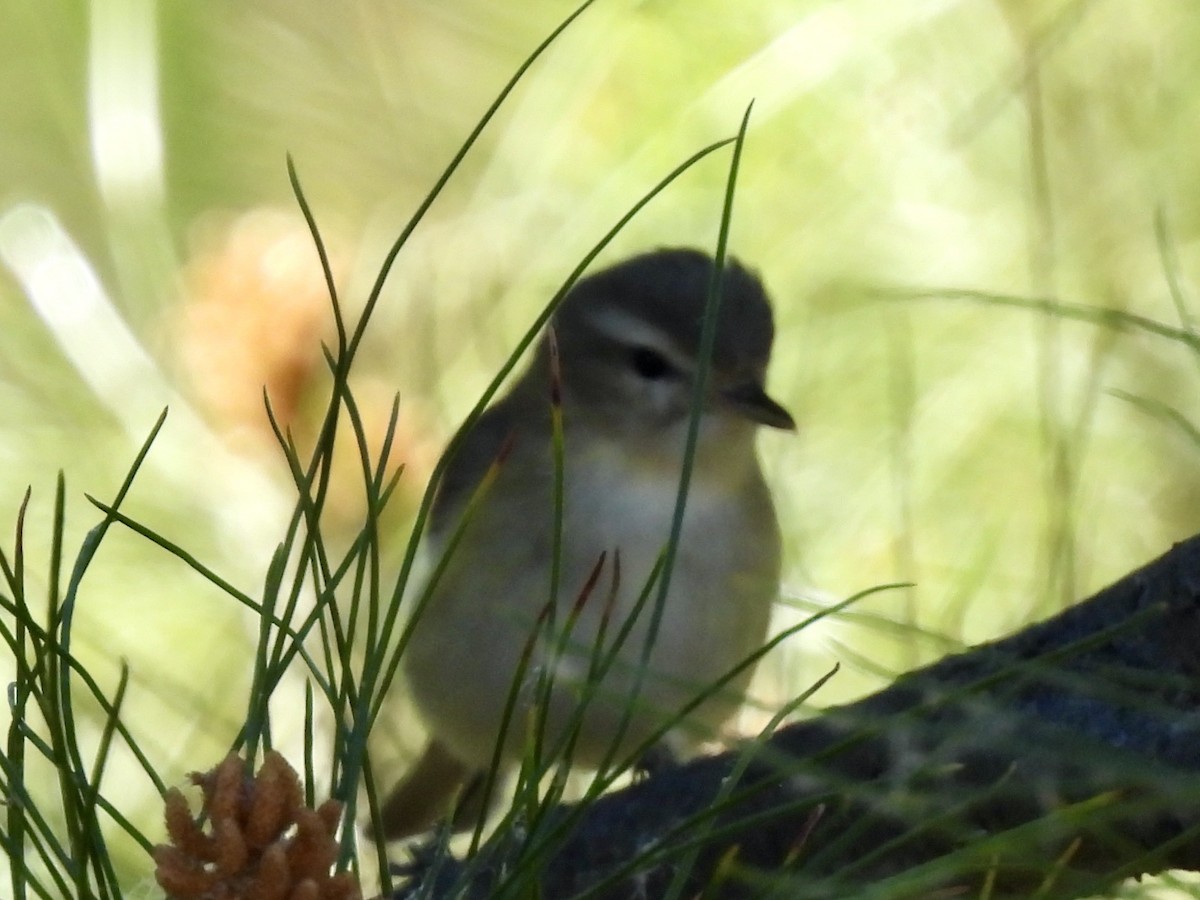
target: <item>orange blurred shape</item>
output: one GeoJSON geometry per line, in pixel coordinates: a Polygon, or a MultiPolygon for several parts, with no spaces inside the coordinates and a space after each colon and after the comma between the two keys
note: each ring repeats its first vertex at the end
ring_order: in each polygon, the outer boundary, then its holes
{"type": "MultiPolygon", "coordinates": [[[[264,387],[280,429],[291,432],[303,458],[317,435],[327,411],[331,380],[320,345],[335,343],[332,308],[317,252],[305,222],[299,214],[265,208],[209,221],[194,242],[196,248],[183,273],[185,296],[172,333],[195,398],[210,421],[238,451],[279,456],[263,399],[264,387]]],[[[442,436],[419,398],[408,398],[401,410],[385,471],[404,465],[399,494],[401,510],[415,506],[436,462],[442,436]]],[[[337,431],[328,509],[339,520],[354,522],[363,510],[362,463],[356,437],[344,418],[337,431]]],[[[378,465],[396,388],[383,373],[357,372],[351,375],[351,386],[373,464],[378,465]]],[[[348,255],[348,242],[323,226],[322,233],[336,285],[348,255]]]]}
{"type": "MultiPolygon", "coordinates": [[[[184,271],[185,298],[177,332],[180,352],[197,399],[214,425],[226,432],[236,446],[273,441],[263,401],[264,387],[281,428],[294,426],[313,380],[319,378],[324,364],[319,344],[333,335],[332,308],[314,243],[300,215],[267,208],[250,211],[206,229],[184,271]]],[[[323,234],[336,278],[342,255],[336,238],[323,234]]]]}

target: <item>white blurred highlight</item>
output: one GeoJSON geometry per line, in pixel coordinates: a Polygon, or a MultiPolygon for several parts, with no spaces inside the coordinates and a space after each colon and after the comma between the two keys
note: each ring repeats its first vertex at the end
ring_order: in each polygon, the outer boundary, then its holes
{"type": "Polygon", "coordinates": [[[108,197],[131,195],[161,196],[164,150],[159,107],[159,70],[155,0],[108,0],[90,5],[88,99],[93,160],[101,191],[108,197]]]}
{"type": "Polygon", "coordinates": [[[149,464],[163,470],[180,491],[192,494],[208,508],[222,534],[252,571],[259,572],[269,559],[271,536],[277,534],[288,508],[283,493],[252,464],[230,452],[171,385],[115,307],[91,265],[49,209],[25,202],[0,213],[0,261],[12,271],[32,306],[79,375],[123,427],[133,446],[139,446],[164,408],[170,409],[166,433],[174,451],[149,454],[149,464]],[[199,470],[220,473],[218,477],[196,478],[199,470]]]}
{"type": "Polygon", "coordinates": [[[0,258],[14,272],[35,311],[53,334],[70,362],[104,405],[125,425],[144,429],[148,417],[152,420],[167,405],[182,412],[183,401],[166,387],[158,369],[105,294],[95,272],[50,211],[34,204],[19,204],[0,216],[0,258]]]}

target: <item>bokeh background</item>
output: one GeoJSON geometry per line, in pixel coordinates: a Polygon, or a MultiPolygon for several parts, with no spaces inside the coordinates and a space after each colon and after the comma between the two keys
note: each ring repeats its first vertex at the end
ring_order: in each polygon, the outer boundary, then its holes
{"type": "MultiPolygon", "coordinates": [[[[1169,337],[1006,304],[1015,297],[1121,311],[1189,332],[1198,310],[1194,281],[1200,270],[1200,7],[1185,0],[657,0],[599,0],[532,69],[399,256],[351,381],[380,438],[394,393],[402,397],[395,462],[408,466],[395,507],[397,540],[441,446],[574,263],[644,191],[695,150],[734,133],[748,103],[755,101],[733,215],[732,252],[761,272],[776,302],[778,336],[770,386],[802,423],[798,436],[764,434],[762,447],[787,534],[783,628],[814,608],[880,584],[907,582],[801,634],[764,665],[758,693],[765,711],[841,663],[816,705],[846,701],[955,646],[998,636],[1090,593],[1200,528],[1196,351],[1169,337]]],[[[253,595],[294,500],[262,408],[262,388],[303,445],[311,442],[328,386],[319,344],[331,336],[328,297],[284,167],[289,152],[328,244],[345,308],[359,310],[393,239],[514,68],[571,8],[561,0],[501,4],[467,0],[218,0],[189,4],[112,0],[63,5],[0,0],[0,515],[7,552],[23,491],[34,491],[26,520],[30,586],[44,590],[55,475],[66,475],[68,557],[100,516],[83,495],[110,500],[161,408],[171,410],[126,509],[253,595]]],[[[223,755],[244,714],[253,633],[244,610],[144,539],[117,529],[82,585],[74,648],[106,685],[124,658],[133,670],[125,716],[169,783],[223,755]]],[[[628,225],[601,262],[656,245],[714,246],[729,161],[723,152],[688,172],[628,225]]],[[[131,816],[153,830],[159,801],[132,764],[118,756],[110,774],[131,816]]],[[[327,527],[350,534],[362,511],[350,446],[327,527]]],[[[135,879],[146,863],[132,847],[121,865],[135,879]]],[[[407,718],[396,740],[415,741],[407,718]]]]}

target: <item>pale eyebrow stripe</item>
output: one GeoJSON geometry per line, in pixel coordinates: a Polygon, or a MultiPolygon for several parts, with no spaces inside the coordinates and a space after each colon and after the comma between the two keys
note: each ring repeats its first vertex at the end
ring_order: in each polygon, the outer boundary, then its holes
{"type": "Polygon", "coordinates": [[[653,325],[623,309],[597,307],[588,313],[588,320],[598,330],[616,342],[633,346],[646,346],[659,352],[679,368],[690,368],[691,362],[687,355],[682,353],[675,342],[661,329],[653,325]]]}

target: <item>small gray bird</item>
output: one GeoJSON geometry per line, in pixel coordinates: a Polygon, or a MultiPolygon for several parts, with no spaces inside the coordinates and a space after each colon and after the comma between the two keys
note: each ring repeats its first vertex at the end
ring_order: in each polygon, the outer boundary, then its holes
{"type": "MultiPolygon", "coordinates": [[[[425,547],[435,561],[463,520],[464,506],[498,458],[495,480],[465,524],[458,544],[413,630],[403,663],[412,695],[431,735],[426,750],[383,805],[383,836],[392,839],[420,833],[448,814],[455,794],[490,766],[515,678],[523,678],[504,740],[503,760],[517,761],[529,736],[529,714],[539,677],[552,679],[543,716],[547,747],[578,723],[571,764],[590,769],[602,764],[613,750],[631,753],[698,695],[764,644],[780,575],[780,535],[772,501],[754,449],[756,425],[794,430],[793,418],[763,388],[774,332],[770,303],[758,278],[731,259],[724,266],[714,342],[682,528],[657,635],[645,671],[639,676],[657,585],[600,680],[589,673],[629,618],[669,540],[695,391],[704,314],[714,262],[706,253],[687,249],[663,249],[638,256],[579,281],[559,306],[530,366],[507,394],[474,423],[449,460],[434,503],[425,547]],[[560,393],[563,429],[562,517],[558,592],[550,585],[556,537],[552,391],[560,393]],[[524,671],[520,661],[553,593],[557,597],[556,624],[560,631],[579,612],[568,636],[542,635],[524,671]]],[[[751,673],[748,669],[672,727],[666,749],[679,753],[714,735],[740,706],[751,673]]],[[[480,807],[464,817],[465,800],[455,825],[473,826],[480,807]]]]}

